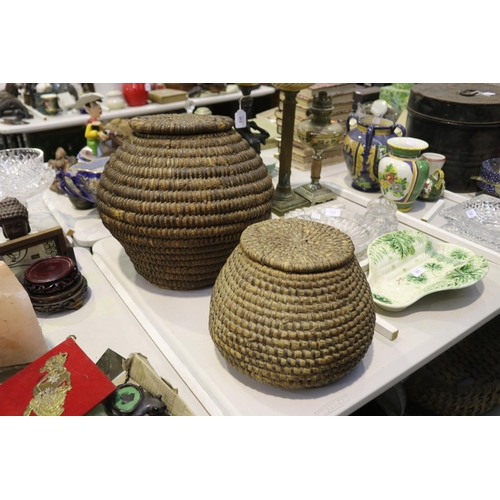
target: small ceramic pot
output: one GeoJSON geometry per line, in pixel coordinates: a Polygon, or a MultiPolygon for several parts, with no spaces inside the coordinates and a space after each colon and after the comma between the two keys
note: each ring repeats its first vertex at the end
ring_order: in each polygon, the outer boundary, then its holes
{"type": "Polygon", "coordinates": [[[111,110],[116,110],[121,109],[125,107],[125,100],[121,91],[117,90],[110,90],[106,95],[106,106],[111,110]]]}
{"type": "Polygon", "coordinates": [[[147,102],[148,96],[148,92],[144,83],[124,83],[122,90],[126,101],[129,106],[144,106],[147,102]]]}
{"type": "Polygon", "coordinates": [[[491,196],[500,197],[499,193],[500,191],[500,158],[491,158],[482,162],[480,170],[480,176],[476,177],[470,177],[477,180],[477,186],[483,191],[491,196]]]}
{"type": "Polygon", "coordinates": [[[51,94],[45,94],[41,95],[42,100],[43,98],[45,113],[48,115],[56,115],[59,111],[58,102],[58,98],[57,94],[53,93],[49,93],[51,94]]]}
{"type": "Polygon", "coordinates": [[[427,161],[423,156],[421,152],[428,148],[428,143],[420,139],[405,137],[392,138],[387,141],[389,152],[380,160],[379,164],[378,175],[382,192],[387,199],[396,203],[399,211],[406,212],[411,210],[413,204],[422,190],[425,182],[429,175],[429,166],[427,161]]]}

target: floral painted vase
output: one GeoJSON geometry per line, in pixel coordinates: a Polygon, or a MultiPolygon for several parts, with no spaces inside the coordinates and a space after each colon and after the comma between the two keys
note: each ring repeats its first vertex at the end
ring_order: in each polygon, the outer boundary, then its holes
{"type": "Polygon", "coordinates": [[[378,176],[382,193],[387,199],[396,203],[399,211],[403,212],[407,212],[411,210],[413,204],[423,189],[425,182],[429,175],[429,165],[426,159],[422,155],[422,151],[428,148],[428,143],[420,139],[405,137],[388,138],[387,144],[389,148],[388,153],[379,161],[378,176]]]}
{"type": "Polygon", "coordinates": [[[358,118],[351,114],[347,120],[343,151],[345,163],[352,177],[352,187],[358,190],[366,192],[380,192],[380,186],[378,176],[379,161],[387,152],[387,140],[398,136],[394,133],[398,127],[403,137],[407,134],[404,127],[387,119],[370,116],[358,118]],[[356,125],[352,129],[350,123],[356,119],[356,125]]]}

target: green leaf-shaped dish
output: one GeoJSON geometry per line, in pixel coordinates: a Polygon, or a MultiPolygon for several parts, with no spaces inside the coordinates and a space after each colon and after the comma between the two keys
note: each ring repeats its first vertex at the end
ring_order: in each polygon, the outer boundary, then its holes
{"type": "Polygon", "coordinates": [[[426,295],[439,291],[465,288],[479,281],[487,274],[489,267],[486,259],[461,246],[440,242],[432,242],[428,236],[421,232],[413,230],[404,230],[384,234],[373,241],[368,248],[369,272],[368,279],[375,303],[382,308],[393,311],[402,311],[426,295]]]}

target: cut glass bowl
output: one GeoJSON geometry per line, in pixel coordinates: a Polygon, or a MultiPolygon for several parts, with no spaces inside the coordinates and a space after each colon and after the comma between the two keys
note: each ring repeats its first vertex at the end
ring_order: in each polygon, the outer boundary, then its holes
{"type": "Polygon", "coordinates": [[[55,170],[44,164],[43,150],[34,148],[17,148],[13,149],[0,150],[0,200],[9,197],[17,198],[22,203],[26,203],[26,201],[36,195],[41,193],[51,185],[55,178],[55,170]]]}
{"type": "Polygon", "coordinates": [[[450,222],[443,228],[449,231],[496,251],[500,251],[500,200],[492,196],[484,194],[458,204],[442,211],[441,215],[450,222]]]}

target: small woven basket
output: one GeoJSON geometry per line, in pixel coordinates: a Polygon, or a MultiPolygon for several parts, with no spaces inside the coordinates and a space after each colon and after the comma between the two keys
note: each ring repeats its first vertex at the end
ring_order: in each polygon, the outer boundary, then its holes
{"type": "Polygon", "coordinates": [[[106,165],[97,189],[97,207],[104,225],[122,245],[138,273],[157,287],[179,290],[197,289],[213,284],[221,268],[238,243],[242,231],[251,224],[270,218],[273,193],[272,181],[262,160],[234,128],[232,118],[220,116],[202,116],[187,114],[167,114],[132,118],[129,123],[133,133],[125,139],[106,165]]]}
{"type": "Polygon", "coordinates": [[[410,376],[405,383],[407,394],[408,402],[428,411],[434,415],[449,416],[467,416],[480,415],[489,411],[500,404],[500,337],[498,333],[498,318],[485,325],[452,347],[410,376]]]}
{"type": "Polygon", "coordinates": [[[239,371],[259,381],[276,386],[295,389],[316,387],[329,384],[344,376],[358,364],[365,355],[372,341],[375,324],[374,304],[368,282],[354,255],[354,245],[347,235],[333,227],[315,222],[292,218],[260,222],[246,229],[242,234],[240,242],[223,267],[214,285],[210,303],[209,328],[211,337],[223,357],[239,371]]]}

